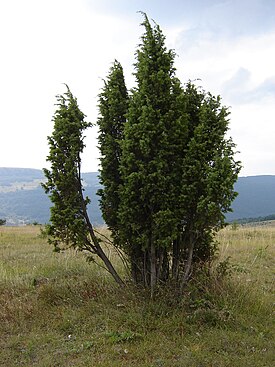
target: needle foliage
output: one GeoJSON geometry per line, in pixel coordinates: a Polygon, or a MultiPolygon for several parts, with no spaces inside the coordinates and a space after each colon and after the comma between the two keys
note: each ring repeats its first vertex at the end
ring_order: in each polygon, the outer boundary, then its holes
{"type": "MultiPolygon", "coordinates": [[[[121,64],[116,60],[112,66],[99,96],[99,147],[101,154],[100,180],[102,187],[99,192],[102,215],[110,230],[114,247],[125,256],[130,269],[133,282],[150,288],[153,295],[156,287],[171,281],[180,292],[197,270],[212,263],[216,250],[215,233],[225,225],[225,213],[229,211],[236,194],[234,187],[241,165],[235,158],[235,145],[228,135],[229,125],[229,109],[222,105],[221,98],[203,90],[190,81],[183,85],[177,77],[174,65],[175,51],[166,49],[165,38],[158,24],[150,22],[146,14],[142,13],[144,32],[136,52],[135,72],[136,86],[128,93],[121,64]]],[[[58,96],[59,106],[54,118],[55,125],[53,135],[49,138],[51,170],[44,170],[48,181],[44,186],[54,204],[48,233],[56,248],[68,243],[77,248],[98,256],[118,283],[123,284],[122,280],[105,254],[95,234],[86,209],[89,199],[84,198],[80,172],[81,164],[80,155],[84,147],[82,132],[91,125],[85,122],[83,113],[79,110],[76,100],[68,89],[64,96],[58,96]]]]}

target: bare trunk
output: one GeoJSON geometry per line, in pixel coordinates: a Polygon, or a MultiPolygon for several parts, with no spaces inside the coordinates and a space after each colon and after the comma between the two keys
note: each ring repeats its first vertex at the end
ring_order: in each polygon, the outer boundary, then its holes
{"type": "Polygon", "coordinates": [[[190,276],[191,268],[192,266],[193,254],[195,242],[194,241],[194,237],[191,233],[190,236],[188,250],[188,255],[185,266],[184,267],[184,272],[181,283],[180,287],[180,291],[182,292],[184,287],[186,284],[190,276]]]}
{"type": "Polygon", "coordinates": [[[124,283],[113,266],[111,262],[101,247],[97,238],[94,232],[93,227],[89,220],[89,218],[86,218],[86,222],[88,219],[88,226],[90,235],[96,250],[96,254],[98,255],[105,265],[109,272],[113,277],[116,282],[121,286],[125,285],[124,284],[124,283]]]}
{"type": "Polygon", "coordinates": [[[161,278],[163,281],[167,281],[169,278],[169,261],[168,254],[166,249],[164,249],[164,255],[162,269],[161,274],[161,278]]]}
{"type": "Polygon", "coordinates": [[[143,282],[145,287],[149,287],[150,283],[150,269],[149,258],[149,254],[148,250],[145,250],[143,256],[143,275],[142,273],[143,278],[143,282]]]}
{"type": "Polygon", "coordinates": [[[92,225],[89,220],[89,218],[86,218],[86,220],[88,227],[89,232],[95,249],[95,252],[103,262],[109,272],[113,277],[116,282],[121,286],[125,285],[123,281],[113,266],[111,262],[103,250],[94,232],[93,226],[92,225]]]}
{"type": "Polygon", "coordinates": [[[164,249],[160,248],[162,249],[159,249],[157,256],[158,262],[157,267],[157,271],[156,269],[157,273],[157,279],[160,279],[161,278],[162,270],[164,259],[164,249]]]}
{"type": "Polygon", "coordinates": [[[178,275],[180,258],[180,240],[178,237],[177,239],[173,241],[173,245],[172,270],[172,278],[177,281],[178,279],[178,275]]]}
{"type": "Polygon", "coordinates": [[[165,248],[163,248],[159,250],[159,260],[157,264],[157,280],[161,280],[161,281],[165,282],[168,280],[169,276],[169,261],[167,251],[165,248]]]}
{"type": "Polygon", "coordinates": [[[125,285],[123,281],[120,277],[109,259],[106,255],[99,243],[98,239],[95,234],[94,230],[89,218],[86,207],[85,202],[83,195],[82,188],[80,173],[80,167],[79,165],[78,174],[78,178],[79,192],[82,198],[82,207],[83,213],[93,244],[93,248],[96,255],[98,255],[105,265],[110,274],[111,274],[116,282],[121,286],[125,285]]]}
{"type": "Polygon", "coordinates": [[[151,293],[151,297],[153,297],[153,296],[157,282],[157,273],[156,254],[156,250],[155,245],[153,240],[151,238],[150,251],[150,271],[150,279],[151,293]]]}
{"type": "Polygon", "coordinates": [[[144,255],[140,248],[132,248],[132,250],[129,256],[130,256],[130,260],[131,272],[132,280],[137,284],[139,284],[143,282],[144,280],[144,255]]]}
{"type": "Polygon", "coordinates": [[[131,256],[131,276],[133,281],[137,284],[141,281],[141,273],[140,269],[137,264],[137,259],[133,256],[131,256]]]}

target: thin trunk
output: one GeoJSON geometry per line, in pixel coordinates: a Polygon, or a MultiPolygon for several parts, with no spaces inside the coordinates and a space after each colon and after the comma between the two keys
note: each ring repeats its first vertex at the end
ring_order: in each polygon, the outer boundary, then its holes
{"type": "Polygon", "coordinates": [[[143,257],[143,279],[144,285],[145,287],[149,287],[150,281],[150,272],[149,255],[148,250],[144,250],[143,257]]]}
{"type": "Polygon", "coordinates": [[[174,280],[178,280],[178,275],[180,259],[180,241],[179,236],[177,239],[173,241],[173,245],[172,270],[172,277],[174,280]]]}
{"type": "Polygon", "coordinates": [[[186,263],[184,267],[184,272],[181,283],[180,288],[181,293],[189,278],[191,270],[193,257],[194,245],[195,245],[194,236],[191,234],[190,234],[188,250],[188,255],[186,263]]]}
{"type": "Polygon", "coordinates": [[[156,250],[154,241],[151,238],[150,243],[151,241],[150,248],[150,274],[150,280],[151,292],[151,296],[152,298],[156,287],[157,281],[157,271],[156,254],[156,250]]]}
{"type": "Polygon", "coordinates": [[[84,200],[82,189],[80,173],[80,168],[79,166],[78,177],[79,193],[80,193],[82,200],[82,207],[83,213],[88,229],[90,235],[95,249],[96,254],[98,255],[103,262],[110,273],[113,277],[116,282],[121,286],[125,285],[124,284],[123,280],[122,280],[113,266],[111,262],[106,255],[101,247],[97,237],[96,236],[92,225],[89,218],[84,200]]]}
{"type": "Polygon", "coordinates": [[[125,285],[124,284],[124,283],[113,266],[111,262],[101,247],[97,238],[94,232],[93,227],[88,218],[87,219],[85,215],[85,218],[88,225],[89,232],[91,236],[93,242],[96,249],[97,254],[101,259],[104,263],[106,267],[117,283],[121,286],[125,285]]]}
{"type": "Polygon", "coordinates": [[[133,249],[130,255],[130,260],[131,272],[132,280],[137,284],[139,284],[143,282],[144,281],[143,272],[143,253],[139,250],[141,249],[135,249],[134,251],[133,249]]]}
{"type": "Polygon", "coordinates": [[[136,285],[137,283],[138,285],[139,280],[138,273],[138,267],[136,262],[137,260],[133,257],[135,256],[131,256],[130,258],[131,264],[131,275],[132,279],[136,285]]]}
{"type": "Polygon", "coordinates": [[[167,281],[169,278],[169,263],[168,254],[166,249],[163,249],[163,260],[162,265],[161,274],[160,276],[162,281],[167,281]]]}
{"type": "Polygon", "coordinates": [[[162,277],[163,268],[164,262],[164,249],[162,248],[160,248],[157,255],[158,262],[157,267],[157,279],[163,278],[162,277]]]}

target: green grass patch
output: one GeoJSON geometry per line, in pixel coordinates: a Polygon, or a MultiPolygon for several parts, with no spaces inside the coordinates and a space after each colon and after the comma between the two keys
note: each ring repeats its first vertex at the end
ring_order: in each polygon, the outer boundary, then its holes
{"type": "Polygon", "coordinates": [[[146,292],[129,285],[121,290],[102,269],[86,262],[82,254],[71,251],[57,255],[43,238],[39,237],[39,228],[31,226],[20,228],[0,227],[0,366],[32,366],[141,366],[152,367],[175,366],[202,367],[263,366],[270,367],[274,365],[274,282],[275,228],[250,228],[226,229],[219,233],[220,255],[209,277],[202,274],[195,282],[191,282],[182,297],[176,298],[170,287],[160,290],[153,301],[146,292]]]}

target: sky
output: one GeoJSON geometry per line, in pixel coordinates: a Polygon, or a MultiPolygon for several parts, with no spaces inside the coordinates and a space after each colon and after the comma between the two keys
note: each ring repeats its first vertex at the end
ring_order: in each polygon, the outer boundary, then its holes
{"type": "MultiPolygon", "coordinates": [[[[123,66],[127,85],[129,89],[136,84],[133,75],[136,49],[144,30],[140,25],[143,16],[137,11],[142,11],[159,24],[166,38],[166,46],[176,52],[175,64],[178,76],[183,84],[189,80],[194,80],[207,91],[222,97],[222,103],[231,108],[230,135],[237,146],[236,158],[242,161],[241,176],[275,174],[275,0],[95,0],[0,0],[0,96],[1,106],[0,167],[44,168],[50,165],[45,161],[48,153],[47,136],[51,135],[53,128],[52,118],[56,107],[56,96],[65,92],[64,82],[68,84],[81,109],[87,116],[87,121],[96,122],[98,114],[98,96],[113,61],[117,59],[123,66]]],[[[82,171],[89,172],[98,171],[97,127],[93,126],[86,134],[86,147],[82,157],[82,171]]]]}

